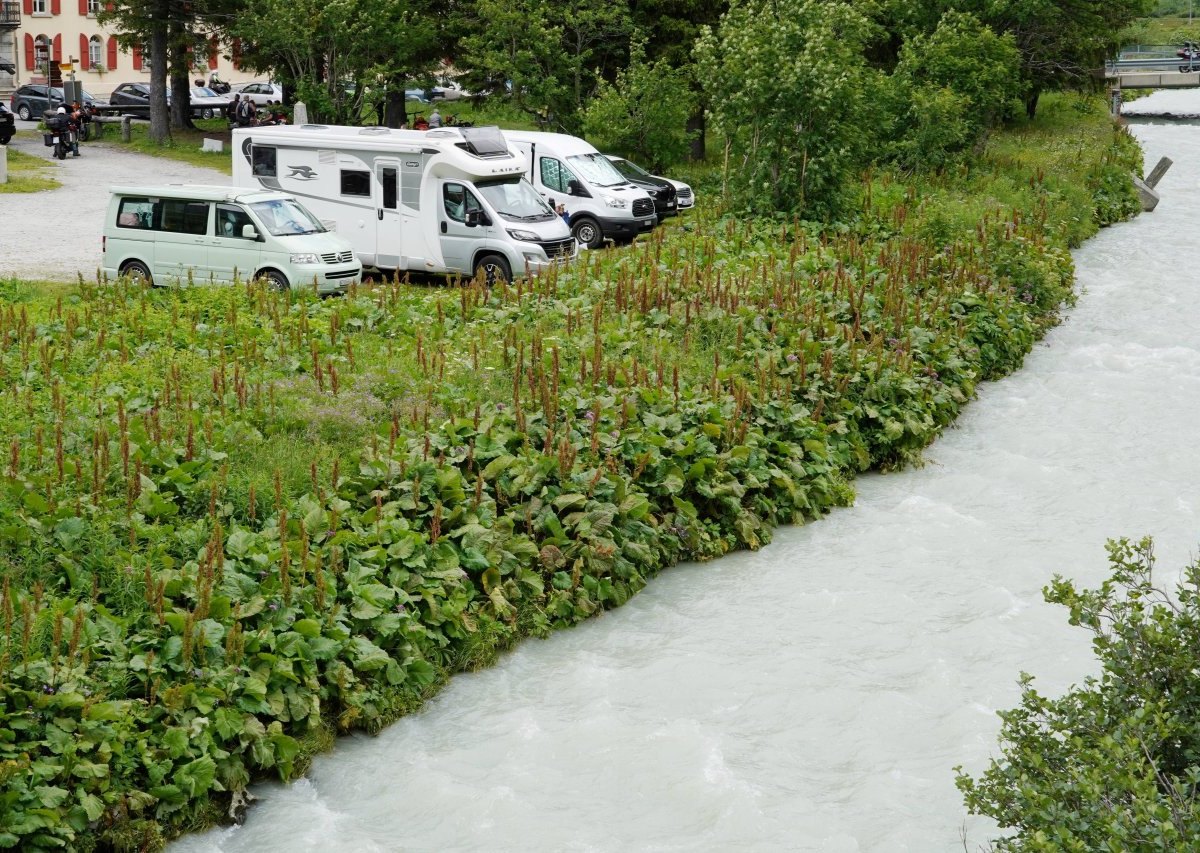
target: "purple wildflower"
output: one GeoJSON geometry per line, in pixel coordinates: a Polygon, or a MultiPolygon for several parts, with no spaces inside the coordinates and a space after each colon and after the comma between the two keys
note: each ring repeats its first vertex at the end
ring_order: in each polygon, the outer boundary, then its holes
{"type": "Polygon", "coordinates": [[[786,360],[790,363],[796,363],[798,360],[798,355],[790,353],[786,356],[786,360]]]}

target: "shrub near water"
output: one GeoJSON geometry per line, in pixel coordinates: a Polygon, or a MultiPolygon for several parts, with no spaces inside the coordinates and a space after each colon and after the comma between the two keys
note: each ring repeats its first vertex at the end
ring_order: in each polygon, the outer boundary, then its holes
{"type": "Polygon", "coordinates": [[[808,519],[851,500],[855,472],[910,461],[964,405],[978,381],[1014,369],[1070,292],[1069,219],[1093,219],[1086,170],[1110,145],[1084,140],[1065,148],[1063,179],[1011,174],[1022,210],[986,204],[976,219],[947,182],[917,190],[886,175],[871,180],[860,223],[818,234],[802,226],[695,219],[626,250],[585,254],[574,268],[510,288],[417,288],[391,283],[323,301],[306,292],[277,295],[256,286],[158,291],[92,284],[54,299],[9,282],[0,316],[0,491],[0,844],[24,848],[153,847],[172,834],[220,818],[252,778],[268,772],[290,779],[336,730],[376,729],[416,706],[453,671],[483,665],[522,636],[543,634],[624,602],[666,565],[766,543],[775,525],[808,519]]]}

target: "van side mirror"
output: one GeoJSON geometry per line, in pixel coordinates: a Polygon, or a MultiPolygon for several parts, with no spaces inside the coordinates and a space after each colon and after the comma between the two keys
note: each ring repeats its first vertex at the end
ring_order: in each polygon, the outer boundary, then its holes
{"type": "Polygon", "coordinates": [[[576,196],[585,196],[585,191],[577,179],[570,179],[567,184],[567,191],[569,195],[576,196]]]}
{"type": "Polygon", "coordinates": [[[258,240],[258,233],[254,225],[250,224],[244,224],[241,233],[242,239],[253,240],[258,240]]]}
{"type": "Polygon", "coordinates": [[[471,210],[466,213],[465,220],[466,227],[473,227],[491,224],[482,210],[471,210]]]}

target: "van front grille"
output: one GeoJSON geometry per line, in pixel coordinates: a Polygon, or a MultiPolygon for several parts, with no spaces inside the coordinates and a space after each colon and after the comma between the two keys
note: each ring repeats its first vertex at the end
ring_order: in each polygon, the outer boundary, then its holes
{"type": "Polygon", "coordinates": [[[632,207],[632,212],[634,216],[646,216],[651,215],[654,211],[654,202],[648,198],[642,198],[634,201],[632,207]]]}
{"type": "Polygon", "coordinates": [[[690,187],[686,187],[678,190],[678,197],[681,202],[687,200],[691,200],[693,195],[692,191],[690,187]]]}
{"type": "Polygon", "coordinates": [[[355,268],[350,270],[337,271],[324,274],[327,280],[336,280],[355,277],[361,272],[355,268]]]}
{"type": "Polygon", "coordinates": [[[353,251],[344,251],[340,253],[328,253],[320,255],[322,259],[326,264],[345,263],[350,262],[353,258],[353,251]]]}
{"type": "Polygon", "coordinates": [[[564,240],[541,242],[537,243],[545,252],[548,258],[552,260],[559,258],[569,258],[574,254],[575,242],[575,238],[568,238],[564,240]]]}

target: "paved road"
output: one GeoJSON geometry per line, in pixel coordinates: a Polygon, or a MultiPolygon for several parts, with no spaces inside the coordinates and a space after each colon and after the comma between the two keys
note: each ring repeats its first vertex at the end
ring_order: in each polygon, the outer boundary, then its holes
{"type": "MultiPolygon", "coordinates": [[[[0,228],[4,232],[0,245],[0,278],[15,277],[43,280],[74,281],[79,274],[94,280],[101,262],[101,242],[103,219],[109,201],[109,187],[114,185],[180,183],[229,184],[230,177],[215,170],[133,152],[101,142],[81,143],[81,157],[56,162],[43,144],[41,134],[24,128],[37,126],[31,122],[18,122],[21,128],[8,147],[46,159],[54,165],[50,172],[63,186],[51,191],[0,195],[0,228]]],[[[116,133],[110,126],[107,133],[116,133]]]]}

